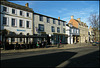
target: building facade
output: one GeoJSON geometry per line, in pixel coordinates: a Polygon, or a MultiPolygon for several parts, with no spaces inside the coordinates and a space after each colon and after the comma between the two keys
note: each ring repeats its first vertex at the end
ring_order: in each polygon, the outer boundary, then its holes
{"type": "Polygon", "coordinates": [[[87,42],[85,41],[89,41],[88,31],[88,27],[86,23],[82,22],[81,22],[80,18],[76,19],[78,20],[74,19],[74,16],[71,16],[71,18],[69,22],[70,23],[74,26],[74,27],[79,28],[80,32],[79,42],[82,43],[87,42]]]}
{"type": "Polygon", "coordinates": [[[92,27],[90,25],[89,29],[89,33],[88,31],[89,37],[89,42],[92,42],[94,39],[94,33],[92,27]]]}
{"type": "Polygon", "coordinates": [[[33,16],[34,20],[34,34],[37,34],[44,35],[42,34],[47,35],[47,40],[48,44],[52,44],[50,43],[54,44],[58,44],[61,39],[61,43],[67,43],[67,35],[65,33],[66,25],[66,21],[60,20],[60,16],[58,19],[44,15],[37,13],[35,13],[33,14],[34,18],[33,16]]]}
{"type": "MultiPolygon", "coordinates": [[[[18,35],[18,34],[27,35],[33,35],[33,10],[32,9],[28,7],[28,3],[27,2],[26,6],[23,6],[16,4],[6,1],[1,1],[1,9],[0,13],[1,17],[0,23],[1,31],[5,29],[9,32],[6,34],[9,34],[14,33],[18,35]]],[[[12,40],[15,42],[18,41],[18,42],[22,42],[24,40],[22,39],[17,40],[16,38],[12,40]]],[[[2,34],[0,37],[2,41],[2,34]]],[[[7,39],[9,40],[10,43],[11,41],[11,39],[7,39]]]]}
{"type": "Polygon", "coordinates": [[[78,43],[79,42],[80,30],[72,25],[73,24],[66,24],[66,34],[68,34],[68,44],[78,43]]]}

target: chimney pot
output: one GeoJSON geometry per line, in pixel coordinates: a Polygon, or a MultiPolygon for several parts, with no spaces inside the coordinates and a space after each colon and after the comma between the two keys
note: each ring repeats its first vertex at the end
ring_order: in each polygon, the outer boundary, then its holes
{"type": "Polygon", "coordinates": [[[80,23],[80,18],[78,18],[77,19],[80,23]]]}
{"type": "Polygon", "coordinates": [[[72,19],[75,17],[72,15],[71,18],[72,19]]]}
{"type": "Polygon", "coordinates": [[[27,3],[24,5],[27,7],[29,7],[29,4],[27,3]]]}
{"type": "Polygon", "coordinates": [[[60,19],[60,17],[57,18],[60,19]]]}

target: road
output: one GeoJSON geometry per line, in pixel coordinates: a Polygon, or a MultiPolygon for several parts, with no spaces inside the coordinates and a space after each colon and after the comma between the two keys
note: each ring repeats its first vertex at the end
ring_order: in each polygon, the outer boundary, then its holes
{"type": "Polygon", "coordinates": [[[69,49],[59,49],[55,50],[57,49],[53,50],[54,49],[50,50],[46,50],[31,52],[14,53],[1,54],[1,67],[99,67],[99,46],[92,46],[88,47],[84,47],[69,49]]]}

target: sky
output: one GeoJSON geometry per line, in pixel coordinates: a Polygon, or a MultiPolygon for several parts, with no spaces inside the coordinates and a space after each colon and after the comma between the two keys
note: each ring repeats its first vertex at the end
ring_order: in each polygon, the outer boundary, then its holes
{"type": "Polygon", "coordinates": [[[66,21],[68,23],[71,18],[72,14],[74,17],[74,19],[81,18],[81,21],[85,23],[89,26],[90,26],[88,19],[91,13],[95,13],[99,14],[99,1],[9,1],[20,5],[21,5],[25,6],[26,3],[29,3],[29,7],[33,9],[34,12],[45,15],[56,18],[60,17],[60,19],[66,21]]]}

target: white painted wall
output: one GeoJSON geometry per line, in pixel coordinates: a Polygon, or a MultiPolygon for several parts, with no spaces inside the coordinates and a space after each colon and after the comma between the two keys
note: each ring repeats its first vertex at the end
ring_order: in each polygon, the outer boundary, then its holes
{"type": "MultiPolygon", "coordinates": [[[[13,8],[15,9],[15,14],[12,14],[12,7],[5,6],[7,7],[7,12],[3,12],[3,6],[5,5],[1,5],[1,7],[0,5],[1,9],[0,13],[1,11],[0,17],[1,15],[1,20],[0,18],[1,24],[0,22],[1,26],[0,26],[2,31],[4,29],[17,33],[15,34],[19,34],[22,33],[23,35],[27,35],[28,32],[31,36],[33,34],[32,31],[33,33],[32,29],[33,31],[32,26],[33,28],[32,22],[33,24],[32,20],[33,16],[32,18],[33,14],[32,16],[33,13],[30,12],[21,10],[22,11],[23,11],[23,16],[20,16],[20,10],[20,9],[13,8]],[[7,17],[8,18],[8,22],[7,20],[8,23],[8,26],[3,25],[3,17],[7,17]],[[12,21],[11,23],[13,17],[14,18],[16,19],[16,26],[18,27],[12,27],[11,25],[12,21]],[[24,28],[20,28],[19,25],[19,21],[20,19],[24,21],[24,28]],[[26,21],[29,21],[30,23],[30,28],[26,28],[26,21]],[[29,13],[29,17],[27,17],[26,13],[28,12],[29,13]],[[26,30],[24,31],[17,31],[17,29],[22,30],[26,30]]],[[[10,41],[10,40],[9,39],[9,41],[10,41]]]]}

